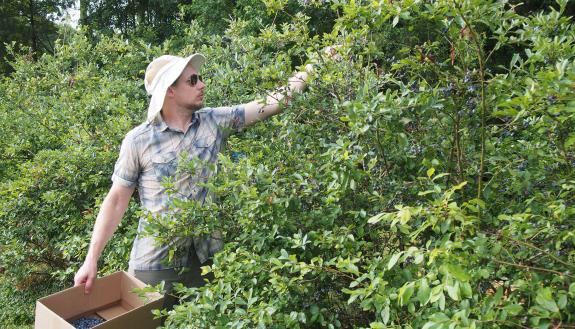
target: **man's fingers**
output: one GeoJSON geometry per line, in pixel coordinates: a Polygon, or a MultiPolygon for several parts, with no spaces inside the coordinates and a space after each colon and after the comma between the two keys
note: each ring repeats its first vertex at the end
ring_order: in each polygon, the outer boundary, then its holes
{"type": "Polygon", "coordinates": [[[94,279],[93,277],[88,277],[86,281],[85,290],[85,294],[90,294],[91,290],[93,285],[94,279]]]}
{"type": "Polygon", "coordinates": [[[332,46],[329,46],[325,48],[324,47],[324,52],[331,60],[335,60],[338,61],[342,60],[342,56],[339,53],[337,49],[341,47],[341,45],[336,45],[332,46]]]}
{"type": "Polygon", "coordinates": [[[91,292],[94,281],[96,276],[95,274],[91,274],[89,270],[87,270],[84,266],[80,268],[80,269],[76,274],[74,278],[74,286],[79,286],[83,284],[85,284],[85,294],[89,294],[91,292]]]}
{"type": "Polygon", "coordinates": [[[330,57],[334,56],[337,52],[335,48],[331,46],[329,46],[325,48],[325,53],[330,57]]]}
{"type": "Polygon", "coordinates": [[[81,276],[81,275],[76,274],[74,278],[74,287],[83,284],[86,280],[86,278],[81,276]]]}

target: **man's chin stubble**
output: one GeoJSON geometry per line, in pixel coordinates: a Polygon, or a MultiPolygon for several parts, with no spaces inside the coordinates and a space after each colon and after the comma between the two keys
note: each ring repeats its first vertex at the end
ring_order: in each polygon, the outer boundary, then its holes
{"type": "Polygon", "coordinates": [[[188,108],[193,112],[197,111],[204,107],[203,101],[201,104],[197,105],[192,105],[188,108]]]}

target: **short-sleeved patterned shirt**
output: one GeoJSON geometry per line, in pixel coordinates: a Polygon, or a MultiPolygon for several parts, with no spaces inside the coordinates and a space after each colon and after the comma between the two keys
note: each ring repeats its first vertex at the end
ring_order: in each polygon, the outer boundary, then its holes
{"type": "MultiPolygon", "coordinates": [[[[241,106],[236,107],[206,108],[196,111],[193,115],[191,124],[186,132],[168,127],[159,114],[156,120],[142,124],[130,131],[123,140],[119,156],[111,181],[129,187],[138,186],[141,205],[155,216],[166,214],[171,202],[170,197],[162,185],[163,178],[167,176],[173,177],[174,187],[179,198],[204,202],[208,192],[206,188],[199,187],[197,183],[206,181],[213,173],[205,166],[192,175],[188,174],[176,175],[177,162],[182,153],[207,163],[215,163],[219,152],[229,132],[242,129],[245,124],[245,109],[241,106]]],[[[133,270],[157,270],[186,266],[188,259],[187,253],[177,257],[168,264],[166,262],[171,244],[161,246],[157,244],[153,237],[145,237],[140,235],[147,223],[147,219],[141,218],[138,227],[138,233],[132,248],[129,265],[133,270]]],[[[209,236],[185,239],[175,239],[172,243],[185,250],[190,249],[192,242],[199,259],[202,263],[223,247],[223,241],[209,236]]]]}

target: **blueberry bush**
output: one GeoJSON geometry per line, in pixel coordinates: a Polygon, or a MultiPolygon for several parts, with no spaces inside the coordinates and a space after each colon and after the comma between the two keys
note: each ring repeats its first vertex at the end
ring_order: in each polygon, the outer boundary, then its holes
{"type": "MultiPolygon", "coordinates": [[[[214,278],[206,287],[176,289],[183,302],[172,311],[158,310],[168,328],[575,328],[575,96],[575,34],[568,0],[558,0],[539,10],[523,11],[519,2],[483,0],[312,1],[246,1],[245,13],[202,29],[206,16],[184,23],[172,38],[157,46],[117,37],[103,37],[93,45],[81,33],[58,45],[55,56],[44,56],[36,63],[24,55],[16,56],[14,74],[2,80],[0,90],[2,195],[0,202],[2,282],[13,282],[19,291],[0,290],[1,304],[16,295],[24,313],[0,311],[0,319],[9,323],[29,323],[35,296],[70,285],[72,275],[83,260],[99,204],[110,185],[109,178],[122,135],[143,120],[147,101],[141,81],[146,64],[159,54],[201,52],[206,55],[207,106],[245,103],[280,85],[306,63],[316,63],[305,92],[297,95],[281,114],[231,137],[215,168],[217,175],[203,183],[214,193],[214,202],[202,205],[177,199],[175,220],[152,220],[147,231],[161,241],[220,230],[227,245],[204,270],[213,272],[214,278]],[[330,61],[321,50],[335,44],[338,56],[330,61]]],[[[146,215],[135,202],[102,257],[101,274],[125,268],[137,218],[146,215]]],[[[183,164],[178,170],[196,170],[197,162],[183,164]]],[[[193,4],[182,10],[201,10],[193,4]]]]}

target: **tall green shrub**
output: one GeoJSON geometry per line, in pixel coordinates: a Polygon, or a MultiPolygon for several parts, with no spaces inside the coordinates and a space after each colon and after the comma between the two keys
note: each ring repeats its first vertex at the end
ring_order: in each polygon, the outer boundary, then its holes
{"type": "MultiPolygon", "coordinates": [[[[18,56],[13,65],[15,72],[1,82],[0,119],[3,123],[0,129],[1,142],[0,225],[4,228],[0,236],[0,283],[2,287],[0,295],[0,321],[6,325],[28,323],[33,319],[34,299],[71,285],[74,272],[84,258],[99,205],[110,185],[110,177],[122,136],[144,117],[146,98],[141,85],[141,71],[150,57],[150,50],[136,42],[132,44],[116,38],[105,38],[93,47],[83,36],[76,36],[67,43],[58,45],[55,55],[45,55],[36,62],[25,56],[18,56]],[[16,287],[9,295],[6,286],[16,287]],[[13,298],[15,303],[8,305],[13,298]]],[[[124,268],[135,231],[137,206],[133,203],[118,233],[123,237],[114,239],[104,257],[101,268],[103,273],[124,268]]]]}
{"type": "MultiPolygon", "coordinates": [[[[284,114],[230,139],[229,151],[244,153],[246,157],[221,156],[218,176],[207,183],[220,201],[203,207],[189,202],[176,203],[183,211],[176,221],[155,221],[150,229],[160,240],[219,229],[225,233],[226,249],[217,255],[211,269],[216,278],[204,288],[180,288],[184,303],[168,314],[166,328],[251,327],[475,328],[554,327],[573,324],[575,285],[573,281],[574,206],[573,92],[575,67],[574,36],[571,19],[562,15],[567,2],[561,0],[556,7],[521,17],[510,4],[499,1],[384,1],[380,2],[335,2],[330,4],[340,15],[332,32],[316,39],[295,22],[279,27],[271,24],[254,37],[241,36],[242,22],[230,26],[227,34],[239,52],[217,58],[207,67],[223,78],[210,81],[216,103],[244,102],[245,93],[285,81],[293,68],[291,57],[301,58],[331,44],[338,44],[342,60],[333,62],[322,59],[306,93],[298,96],[284,114]],[[282,40],[299,40],[294,47],[282,40]],[[240,75],[242,84],[232,84],[240,75]]],[[[228,51],[211,44],[212,52],[228,51]]],[[[182,169],[194,170],[193,163],[182,169]]]]}

